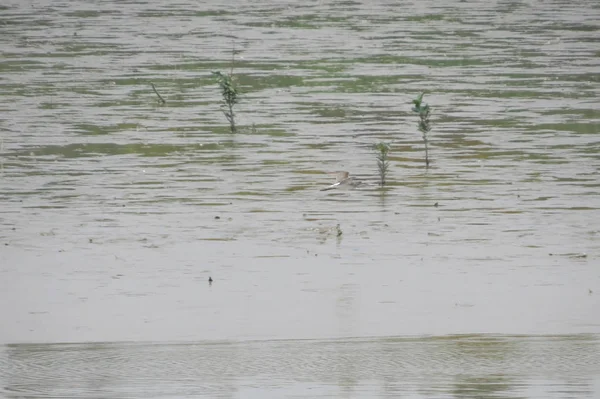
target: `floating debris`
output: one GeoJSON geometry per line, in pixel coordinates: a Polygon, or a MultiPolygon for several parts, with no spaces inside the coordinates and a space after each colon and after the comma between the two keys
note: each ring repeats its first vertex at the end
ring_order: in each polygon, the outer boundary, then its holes
{"type": "Polygon", "coordinates": [[[562,256],[576,259],[580,259],[587,258],[588,255],[585,253],[549,253],[549,256],[562,256]]]}

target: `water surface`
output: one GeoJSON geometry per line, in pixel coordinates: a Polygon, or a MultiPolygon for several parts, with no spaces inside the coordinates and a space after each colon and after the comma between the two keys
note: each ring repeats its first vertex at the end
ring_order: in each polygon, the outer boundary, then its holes
{"type": "Polygon", "coordinates": [[[530,397],[593,398],[597,390],[600,371],[600,355],[597,336],[488,336],[466,335],[457,336],[414,338],[389,337],[323,340],[248,341],[239,343],[215,341],[179,344],[92,343],[88,344],[30,344],[8,345],[0,354],[0,366],[4,366],[4,392],[7,397],[197,397],[216,398],[345,397],[360,398],[381,397],[430,398],[515,398],[530,397]],[[36,376],[34,380],[27,377],[33,370],[36,376]]]}
{"type": "MultiPolygon", "coordinates": [[[[290,354],[308,347],[307,354],[348,345],[365,354],[349,360],[328,355],[307,374],[289,370],[276,386],[264,383],[272,369],[258,378],[247,361],[236,362],[228,382],[230,396],[429,397],[466,397],[464,390],[452,386],[490,375],[517,381],[494,397],[595,397],[599,393],[597,342],[600,331],[599,214],[600,127],[599,35],[600,7],[592,0],[575,2],[304,2],[241,2],[233,6],[212,2],[3,2],[0,9],[0,301],[2,355],[4,395],[93,397],[91,391],[70,386],[77,369],[58,369],[67,391],[41,389],[46,373],[35,366],[40,354],[85,356],[100,341],[99,359],[176,351],[181,358],[190,350],[263,347],[254,356],[266,363],[300,366],[309,361],[290,354]],[[508,363],[489,362],[489,372],[457,363],[459,355],[446,356],[438,341],[461,345],[465,336],[517,346],[508,363]],[[211,71],[230,71],[232,52],[241,101],[236,108],[240,131],[232,136],[220,107],[220,92],[211,71]],[[344,365],[380,362],[375,349],[387,340],[395,342],[392,353],[414,350],[420,362],[412,371],[401,363],[383,363],[356,377],[344,365]],[[410,101],[423,91],[432,109],[431,168],[425,169],[423,147],[410,101]],[[347,170],[370,184],[363,190],[320,192],[336,170],[347,170]],[[390,143],[390,170],[385,190],[378,187],[373,144],[390,143]],[[551,349],[536,365],[516,373],[529,349],[537,344],[551,349]],[[558,348],[568,348],[574,385],[558,369],[564,362],[558,348]],[[429,357],[449,374],[430,372],[429,357]],[[167,103],[161,106],[149,83],[153,82],[167,103]],[[392,391],[380,388],[387,375],[392,379],[392,391]],[[397,385],[404,374],[408,385],[397,385]]],[[[176,378],[193,360],[182,359],[157,397],[225,395],[204,385],[193,390],[175,391],[186,384],[176,378]]],[[[148,396],[156,362],[140,368],[147,384],[119,385],[110,373],[106,396],[148,396]]],[[[89,373],[101,375],[106,360],[97,360],[89,373]]],[[[502,383],[485,379],[482,390],[502,383]]],[[[477,389],[472,397],[494,396],[477,389]]]]}

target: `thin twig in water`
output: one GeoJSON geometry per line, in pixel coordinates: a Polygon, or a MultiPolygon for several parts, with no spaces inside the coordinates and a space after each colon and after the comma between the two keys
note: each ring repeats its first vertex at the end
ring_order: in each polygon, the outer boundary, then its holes
{"type": "Polygon", "coordinates": [[[231,62],[230,77],[233,78],[233,74],[235,57],[235,40],[232,40],[232,53],[231,62]]]}
{"type": "Polygon", "coordinates": [[[158,97],[159,101],[163,106],[164,104],[165,106],[166,102],[161,95],[160,95],[155,87],[155,86],[151,81],[150,85],[151,84],[153,90],[158,97]]]}

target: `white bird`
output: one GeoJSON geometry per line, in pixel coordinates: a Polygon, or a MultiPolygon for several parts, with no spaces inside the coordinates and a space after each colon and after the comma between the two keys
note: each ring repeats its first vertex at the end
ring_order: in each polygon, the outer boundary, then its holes
{"type": "Polygon", "coordinates": [[[351,176],[349,176],[349,172],[345,171],[338,171],[336,172],[332,172],[332,174],[336,174],[336,182],[329,186],[320,190],[321,191],[325,191],[334,189],[339,188],[354,188],[359,186],[364,183],[351,176]]]}

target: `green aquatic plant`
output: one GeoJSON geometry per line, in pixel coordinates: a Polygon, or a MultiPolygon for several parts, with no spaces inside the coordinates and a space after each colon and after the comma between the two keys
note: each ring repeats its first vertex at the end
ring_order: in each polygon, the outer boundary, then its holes
{"type": "Polygon", "coordinates": [[[238,102],[238,91],[234,82],[233,75],[233,65],[230,74],[222,74],[220,71],[212,72],[217,78],[218,83],[221,89],[222,93],[224,109],[223,112],[225,116],[230,124],[231,133],[236,133],[235,115],[234,114],[233,108],[238,102]]]}
{"type": "Polygon", "coordinates": [[[382,187],[385,185],[389,168],[388,154],[390,150],[389,144],[381,142],[373,146],[376,152],[376,156],[380,186],[382,187]]]}
{"type": "Polygon", "coordinates": [[[430,163],[428,151],[428,144],[429,140],[428,135],[431,129],[429,117],[430,115],[430,108],[428,104],[423,101],[424,93],[421,93],[417,98],[413,100],[414,107],[412,108],[413,112],[417,112],[419,116],[418,129],[421,132],[425,147],[425,155],[426,167],[429,167],[430,163]]]}

